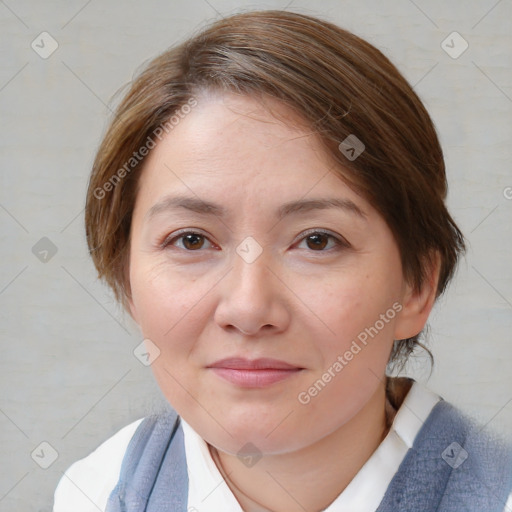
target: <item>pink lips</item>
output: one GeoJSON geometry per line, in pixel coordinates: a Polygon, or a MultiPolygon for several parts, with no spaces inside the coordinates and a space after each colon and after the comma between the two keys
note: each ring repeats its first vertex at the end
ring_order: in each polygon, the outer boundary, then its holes
{"type": "Polygon", "coordinates": [[[218,361],[208,366],[218,376],[240,387],[257,388],[268,386],[288,378],[298,373],[302,368],[297,367],[280,360],[264,358],[254,360],[250,360],[243,358],[227,358],[218,361]]]}

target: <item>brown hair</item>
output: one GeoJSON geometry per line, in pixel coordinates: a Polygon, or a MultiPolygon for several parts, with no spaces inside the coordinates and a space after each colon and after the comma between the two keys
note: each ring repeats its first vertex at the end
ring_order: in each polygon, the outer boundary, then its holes
{"type": "MultiPolygon", "coordinates": [[[[276,98],[290,107],[316,132],[328,155],[337,163],[336,170],[347,183],[364,196],[383,217],[393,233],[400,251],[404,275],[419,290],[438,254],[441,262],[437,294],[442,293],[453,273],[460,252],[464,250],[463,236],[445,207],[447,188],[443,155],[433,124],[420,99],[392,63],[378,50],[367,42],[335,25],[310,16],[282,11],[255,11],[234,15],[216,22],[195,36],[153,59],[132,83],[128,92],[119,105],[97,153],[90,180],[85,213],[86,232],[89,249],[99,274],[112,288],[117,298],[125,304],[130,292],[127,275],[131,218],[137,191],[137,182],[147,149],[157,133],[172,129],[171,119],[178,119],[202,90],[230,91],[246,95],[276,98]],[[366,147],[356,159],[349,159],[338,147],[348,136],[357,137],[366,147]]],[[[418,342],[416,337],[395,342],[391,360],[407,356],[418,342]]]]}

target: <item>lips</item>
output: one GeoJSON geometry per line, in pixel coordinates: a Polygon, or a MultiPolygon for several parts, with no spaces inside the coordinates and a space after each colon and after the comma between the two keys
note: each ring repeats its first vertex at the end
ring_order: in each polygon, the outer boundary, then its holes
{"type": "Polygon", "coordinates": [[[290,370],[295,370],[300,369],[298,367],[279,360],[267,358],[263,358],[252,360],[241,358],[228,358],[217,361],[208,367],[212,368],[223,368],[243,370],[263,370],[267,369],[290,370]]]}
{"type": "Polygon", "coordinates": [[[290,378],[304,369],[280,360],[265,358],[251,360],[243,358],[227,358],[215,362],[207,367],[213,371],[217,376],[231,383],[240,387],[251,388],[259,388],[268,386],[284,380],[290,378]]]}

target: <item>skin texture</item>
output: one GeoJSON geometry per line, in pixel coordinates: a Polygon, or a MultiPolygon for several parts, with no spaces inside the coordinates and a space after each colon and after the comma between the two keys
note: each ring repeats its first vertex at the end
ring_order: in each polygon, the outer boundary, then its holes
{"type": "Polygon", "coordinates": [[[131,313],[146,338],[159,347],[160,355],[151,366],[161,390],[178,413],[208,442],[220,468],[229,474],[228,483],[245,510],[308,511],[321,510],[336,498],[378,446],[386,432],[384,375],[393,340],[413,336],[422,330],[435,299],[436,270],[420,292],[412,290],[403,277],[398,248],[386,223],[365,199],[349,188],[322,150],[317,139],[283,105],[268,99],[279,120],[252,97],[206,94],[198,98],[199,104],[150,153],[141,176],[132,225],[129,269],[131,313]],[[242,388],[221,378],[207,366],[220,359],[237,356],[249,359],[275,358],[302,368],[287,379],[262,388],[242,388]],[[401,308],[378,332],[306,405],[297,400],[299,393],[306,391],[348,350],[357,336],[396,304],[401,308]],[[275,213],[285,202],[332,197],[356,204],[362,216],[350,209],[328,208],[299,211],[279,219],[275,213]],[[164,206],[166,197],[182,195],[215,203],[227,210],[224,216],[164,206]],[[236,252],[245,237],[253,237],[263,252],[250,264],[236,252]],[[256,465],[247,468],[235,454],[250,441],[263,456],[256,465]],[[180,230],[196,232],[203,236],[184,239],[180,230]],[[321,235],[308,239],[317,231],[326,231],[341,241],[321,235]]]}

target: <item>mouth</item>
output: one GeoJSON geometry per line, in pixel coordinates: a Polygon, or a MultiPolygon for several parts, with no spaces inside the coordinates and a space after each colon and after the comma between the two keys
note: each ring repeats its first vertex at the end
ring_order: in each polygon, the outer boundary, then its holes
{"type": "Polygon", "coordinates": [[[264,358],[253,360],[242,358],[226,358],[218,361],[206,367],[219,377],[237,386],[247,388],[259,388],[266,387],[292,377],[301,372],[304,368],[296,366],[280,360],[264,358]]]}

